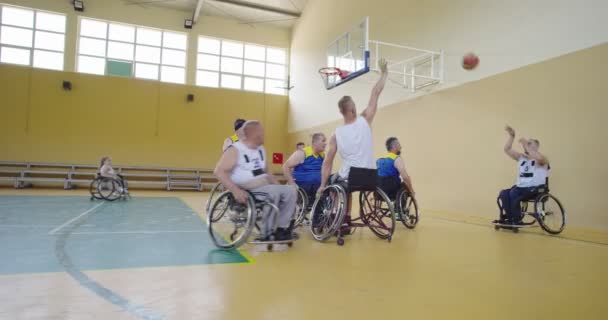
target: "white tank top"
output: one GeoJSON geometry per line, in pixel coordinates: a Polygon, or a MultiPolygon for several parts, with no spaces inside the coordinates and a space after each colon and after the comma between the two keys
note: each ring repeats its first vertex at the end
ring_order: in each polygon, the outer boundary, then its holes
{"type": "Polygon", "coordinates": [[[536,160],[526,158],[522,156],[519,160],[519,173],[518,177],[517,186],[522,188],[535,187],[546,184],[546,178],[548,177],[549,167],[547,164],[540,166],[536,160]]]}
{"type": "Polygon", "coordinates": [[[342,166],[338,173],[343,178],[347,178],[351,167],[367,168],[372,169],[376,169],[376,163],[374,158],[372,136],[372,132],[368,122],[364,117],[359,116],[354,123],[348,124],[341,127],[337,128],[335,133],[337,142],[337,148],[342,160],[342,166]]]}
{"type": "Polygon", "coordinates": [[[231,174],[231,180],[238,185],[244,185],[254,180],[266,176],[266,153],[265,148],[261,146],[255,149],[251,149],[240,141],[232,143],[231,147],[234,147],[238,152],[237,163],[231,174]]]}

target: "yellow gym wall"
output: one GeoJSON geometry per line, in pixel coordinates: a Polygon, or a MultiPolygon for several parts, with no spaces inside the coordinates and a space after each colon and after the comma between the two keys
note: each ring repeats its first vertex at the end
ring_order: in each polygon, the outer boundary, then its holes
{"type": "MultiPolygon", "coordinates": [[[[603,198],[608,190],[608,150],[606,146],[608,131],[606,127],[608,94],[604,79],[608,71],[608,43],[511,71],[388,106],[380,109],[373,124],[375,155],[380,156],[386,152],[383,146],[386,137],[397,136],[402,143],[407,168],[413,180],[423,217],[426,212],[437,211],[442,213],[475,215],[490,220],[497,216],[496,199],[499,190],[514,185],[516,178],[516,163],[504,154],[503,149],[507,136],[503,129],[506,123],[512,125],[517,133],[517,139],[522,136],[537,138],[541,143],[541,151],[551,159],[551,192],[559,198],[566,208],[568,225],[608,230],[608,202],[603,198]]],[[[329,136],[340,122],[336,121],[290,134],[289,146],[297,141],[309,141],[311,133],[321,131],[329,136]]],[[[339,115],[336,103],[324,107],[339,115]]],[[[358,104],[359,112],[364,108],[367,100],[360,100],[358,104]]]]}
{"type": "MultiPolygon", "coordinates": [[[[219,158],[223,140],[233,133],[233,122],[236,117],[262,120],[266,128],[266,147],[269,153],[286,151],[287,96],[268,95],[236,90],[216,89],[179,85],[173,85],[151,81],[50,71],[2,64],[0,70],[0,161],[27,161],[83,163],[96,163],[101,156],[107,154],[112,156],[117,164],[134,165],[212,168],[219,158]],[[62,80],[72,81],[73,91],[63,91],[62,80]],[[195,94],[195,102],[186,102],[187,93],[195,94]]],[[[273,171],[280,172],[279,166],[272,166],[273,171]]]]}
{"type": "MultiPolygon", "coordinates": [[[[195,84],[196,49],[197,37],[201,35],[237,40],[288,49],[292,30],[258,25],[254,27],[229,19],[202,15],[192,30],[183,29],[183,21],[192,17],[192,12],[149,6],[128,5],[123,0],[86,0],[84,13],[74,11],[70,1],[51,0],[4,0],[3,3],[67,14],[65,58],[65,73],[0,64],[0,161],[24,161],[96,163],[102,154],[112,155],[116,164],[212,168],[219,157],[223,140],[232,133],[232,123],[236,117],[262,120],[267,129],[266,146],[269,153],[286,151],[288,97],[233,90],[205,88],[115,77],[104,77],[74,73],[78,23],[78,17],[87,17],[188,33],[187,84],[195,84]],[[60,88],[62,80],[72,80],[73,90],[67,93],[60,88]],[[196,95],[193,103],[185,102],[188,92],[196,95]]],[[[281,168],[273,165],[271,170],[279,172],[281,168]]]]}

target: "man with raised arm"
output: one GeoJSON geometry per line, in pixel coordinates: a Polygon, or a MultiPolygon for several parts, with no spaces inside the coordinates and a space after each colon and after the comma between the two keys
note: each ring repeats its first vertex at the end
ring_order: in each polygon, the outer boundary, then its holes
{"type": "Polygon", "coordinates": [[[522,146],[524,151],[523,154],[513,149],[513,144],[515,137],[515,132],[510,126],[506,126],[505,129],[509,136],[507,141],[504,147],[504,151],[509,157],[518,162],[518,179],[516,185],[508,189],[502,190],[499,195],[502,203],[502,209],[505,214],[501,213],[500,219],[494,221],[494,223],[509,224],[521,224],[522,215],[520,202],[525,199],[535,194],[537,189],[546,184],[549,168],[549,162],[547,158],[539,152],[540,142],[535,139],[520,138],[519,142],[522,146]]]}
{"type": "MultiPolygon", "coordinates": [[[[369,102],[367,106],[362,113],[358,116],[355,104],[350,96],[345,96],[340,99],[338,103],[339,110],[343,117],[344,125],[336,129],[335,133],[330,139],[327,153],[322,166],[322,175],[319,193],[325,188],[327,184],[347,180],[351,167],[376,169],[376,165],[374,157],[371,125],[378,109],[378,99],[384,88],[388,76],[387,63],[385,59],[380,59],[379,64],[381,72],[381,77],[372,90],[369,102]],[[333,164],[336,153],[339,153],[342,160],[342,166],[337,174],[333,175],[329,182],[333,164]]],[[[349,224],[352,198],[349,194],[348,203],[348,210],[345,222],[349,224]]]]}

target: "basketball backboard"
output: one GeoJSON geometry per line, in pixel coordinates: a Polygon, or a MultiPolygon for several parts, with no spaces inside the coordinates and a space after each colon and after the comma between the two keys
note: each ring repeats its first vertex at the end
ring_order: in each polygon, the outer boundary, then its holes
{"type": "Polygon", "coordinates": [[[327,72],[321,74],[327,89],[331,89],[350,80],[369,72],[370,68],[369,61],[369,18],[365,17],[361,22],[356,24],[329,45],[327,51],[327,69],[340,70],[333,73],[327,72]]]}
{"type": "Polygon", "coordinates": [[[379,72],[379,60],[384,57],[388,64],[389,82],[400,87],[410,89],[412,93],[419,89],[443,83],[444,52],[411,47],[400,44],[391,43],[369,39],[369,17],[365,17],[362,21],[352,27],[329,45],[326,53],[327,65],[319,70],[325,86],[328,90],[359,77],[364,81],[369,77],[360,77],[370,71],[379,72]]]}

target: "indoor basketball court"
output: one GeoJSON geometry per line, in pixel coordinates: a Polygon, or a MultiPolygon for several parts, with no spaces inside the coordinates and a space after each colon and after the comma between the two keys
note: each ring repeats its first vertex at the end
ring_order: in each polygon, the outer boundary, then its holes
{"type": "Polygon", "coordinates": [[[608,71],[607,3],[601,0],[512,2],[483,1],[237,0],[6,0],[0,3],[0,288],[0,319],[525,319],[605,319],[608,312],[608,207],[603,199],[608,178],[605,121],[608,117],[603,77],[608,71]]]}

